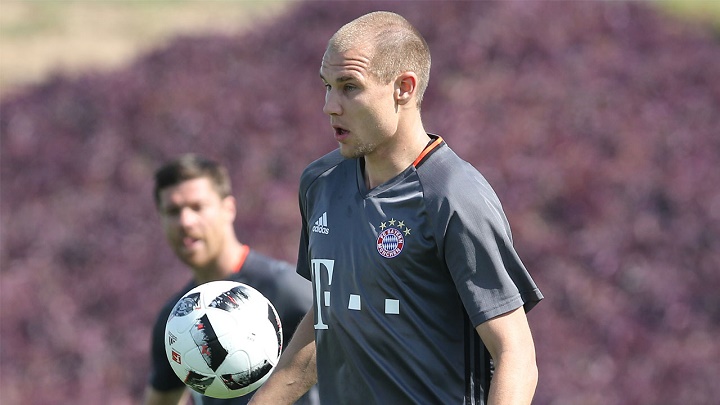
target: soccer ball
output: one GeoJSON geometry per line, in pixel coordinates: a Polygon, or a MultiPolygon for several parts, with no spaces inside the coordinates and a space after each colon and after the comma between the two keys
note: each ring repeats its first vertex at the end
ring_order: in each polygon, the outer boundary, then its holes
{"type": "Polygon", "coordinates": [[[213,281],[198,286],[186,293],[174,306],[165,328],[165,348],[167,357],[176,375],[190,388],[204,395],[216,398],[231,398],[248,394],[261,386],[267,379],[276,365],[282,350],[282,328],[280,319],[272,303],[258,291],[247,285],[232,281],[213,281]]]}

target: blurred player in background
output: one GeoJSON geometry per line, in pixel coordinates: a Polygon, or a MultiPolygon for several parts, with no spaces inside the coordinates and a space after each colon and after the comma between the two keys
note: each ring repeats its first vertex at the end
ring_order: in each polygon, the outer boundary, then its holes
{"type": "MultiPolygon", "coordinates": [[[[173,307],[179,298],[195,286],[211,281],[228,279],[247,284],[258,290],[272,302],[281,318],[285,343],[289,342],[293,332],[305,313],[312,307],[312,295],[310,283],[295,273],[295,269],[289,264],[260,254],[238,240],[233,226],[236,215],[236,199],[232,196],[231,183],[227,169],[216,162],[194,154],[186,154],[165,164],[155,174],[154,198],[163,230],[171,248],[177,256],[191,271],[192,279],[179,291],[171,297],[161,309],[152,332],[151,361],[152,370],[149,379],[144,401],[145,405],[185,404],[191,394],[196,405],[225,404],[247,404],[252,394],[232,399],[217,399],[203,396],[187,388],[170,367],[164,348],[164,331],[166,322],[173,307]]],[[[317,393],[312,390],[297,404],[318,404],[317,393]]]]}
{"type": "Polygon", "coordinates": [[[509,225],[495,192],[476,169],[458,157],[439,136],[426,133],[422,123],[420,106],[430,71],[430,53],[424,38],[402,17],[390,12],[374,12],[344,25],[330,40],[319,71],[326,89],[324,112],[329,116],[339,148],[307,166],[300,179],[300,209],[303,223],[296,271],[314,283],[314,308],[304,318],[274,372],[253,398],[252,403],[274,405],[291,403],[317,381],[323,404],[531,404],[538,378],[534,344],[526,314],[543,297],[513,247],[509,225]]]}

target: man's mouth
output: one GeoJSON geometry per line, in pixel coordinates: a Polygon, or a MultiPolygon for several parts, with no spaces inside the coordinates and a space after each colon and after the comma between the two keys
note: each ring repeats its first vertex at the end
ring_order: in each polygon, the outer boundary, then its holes
{"type": "Polygon", "coordinates": [[[184,236],[182,240],[182,244],[185,249],[190,249],[194,247],[199,241],[199,239],[197,238],[192,237],[188,236],[184,236]]]}
{"type": "Polygon", "coordinates": [[[335,132],[335,136],[336,140],[340,141],[344,139],[348,136],[350,132],[346,129],[342,127],[334,125],[333,124],[333,128],[335,132]]]}

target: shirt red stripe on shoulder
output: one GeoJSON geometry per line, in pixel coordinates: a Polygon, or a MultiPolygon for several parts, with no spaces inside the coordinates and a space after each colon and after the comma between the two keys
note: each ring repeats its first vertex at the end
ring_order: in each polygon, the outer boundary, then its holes
{"type": "Polygon", "coordinates": [[[427,158],[429,154],[435,150],[445,142],[439,135],[435,139],[430,142],[412,164],[416,168],[427,158]]]}
{"type": "Polygon", "coordinates": [[[243,244],[241,247],[239,262],[233,272],[236,273],[240,272],[243,266],[248,254],[250,250],[249,246],[243,244]]]}

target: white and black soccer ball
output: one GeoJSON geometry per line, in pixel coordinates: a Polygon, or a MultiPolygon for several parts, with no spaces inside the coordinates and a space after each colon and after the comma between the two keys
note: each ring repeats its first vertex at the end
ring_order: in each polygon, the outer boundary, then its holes
{"type": "Polygon", "coordinates": [[[167,322],[165,332],[165,348],[167,357],[175,373],[190,388],[204,395],[217,398],[231,398],[245,395],[259,388],[267,379],[276,365],[282,350],[282,328],[280,319],[272,303],[258,291],[248,285],[232,281],[213,281],[196,287],[188,292],[176,303],[167,322]]]}

